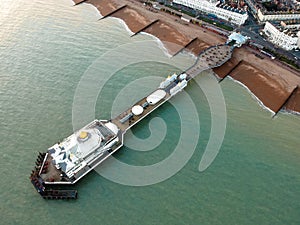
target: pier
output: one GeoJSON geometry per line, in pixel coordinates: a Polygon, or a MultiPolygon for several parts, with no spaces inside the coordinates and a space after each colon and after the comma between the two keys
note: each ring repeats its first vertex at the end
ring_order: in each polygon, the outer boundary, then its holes
{"type": "Polygon", "coordinates": [[[128,130],[163,104],[183,90],[188,84],[188,82],[203,71],[221,66],[229,60],[235,47],[241,44],[231,40],[225,44],[212,46],[201,52],[196,61],[191,67],[179,74],[174,74],[169,76],[160,83],[159,87],[137,102],[114,118],[107,120],[95,120],[68,137],[49,148],[47,152],[39,154],[35,167],[31,174],[30,179],[37,192],[45,199],[77,199],[77,190],[65,189],[60,189],[60,185],[72,185],[76,183],[92,170],[103,162],[124,145],[124,135],[128,130]],[[55,189],[51,188],[55,185],[55,189]]]}
{"type": "Polygon", "coordinates": [[[201,52],[195,64],[185,71],[191,78],[193,78],[202,72],[206,70],[218,67],[222,65],[226,62],[231,58],[234,47],[226,44],[221,45],[213,46],[212,46],[201,52]]]}
{"type": "Polygon", "coordinates": [[[31,182],[38,193],[45,199],[77,199],[77,194],[78,196],[77,190],[67,189],[61,190],[63,189],[56,189],[48,188],[45,183],[41,176],[41,174],[46,172],[46,171],[50,170],[51,164],[47,161],[49,158],[48,153],[39,153],[34,170],[32,170],[30,177],[31,182]]]}
{"type": "Polygon", "coordinates": [[[111,120],[111,121],[118,126],[121,131],[125,134],[127,130],[132,127],[156,109],[185,88],[190,80],[202,72],[206,70],[221,66],[231,58],[234,47],[227,44],[223,44],[210,47],[205,50],[201,52],[196,61],[192,66],[185,71],[178,75],[174,75],[169,77],[163,82],[161,84],[159,88],[155,90],[147,96],[138,101],[132,106],[111,120]],[[152,97],[154,99],[152,103],[151,101],[152,97]]]}

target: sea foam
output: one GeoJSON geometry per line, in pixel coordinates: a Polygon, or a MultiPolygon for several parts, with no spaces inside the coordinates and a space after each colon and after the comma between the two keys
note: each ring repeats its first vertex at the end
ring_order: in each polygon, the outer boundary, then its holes
{"type": "Polygon", "coordinates": [[[246,85],[239,81],[228,75],[227,77],[234,82],[240,85],[246,89],[250,94],[253,99],[255,99],[262,108],[265,109],[270,112],[274,115],[276,114],[275,112],[268,107],[264,105],[262,101],[249,89],[246,85]]]}

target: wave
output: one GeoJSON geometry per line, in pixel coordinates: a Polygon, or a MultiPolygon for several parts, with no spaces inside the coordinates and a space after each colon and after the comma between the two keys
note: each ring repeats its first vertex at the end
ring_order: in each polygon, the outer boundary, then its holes
{"type": "Polygon", "coordinates": [[[117,20],[120,24],[124,26],[126,30],[130,35],[131,36],[135,34],[136,33],[132,32],[128,26],[125,21],[117,17],[110,17],[117,20]]]}
{"type": "Polygon", "coordinates": [[[171,58],[172,56],[167,49],[161,40],[155,36],[146,32],[141,32],[141,34],[149,36],[153,38],[157,43],[159,47],[164,53],[168,58],[171,58]]]}
{"type": "Polygon", "coordinates": [[[185,49],[183,49],[182,53],[187,55],[188,56],[192,57],[195,61],[198,59],[198,56],[197,56],[193,53],[192,52],[185,49]]]}
{"type": "MultiPolygon", "coordinates": [[[[159,47],[164,53],[168,58],[171,58],[172,56],[164,45],[162,41],[154,35],[144,32],[139,33],[142,34],[150,36],[156,41],[159,47]]],[[[122,19],[117,17],[113,17],[113,15],[111,18],[115,19],[121,24],[125,27],[126,30],[131,36],[135,34],[135,33],[131,31],[131,30],[128,26],[126,22],[122,19]]],[[[89,3],[85,3],[83,4],[91,5],[93,9],[95,9],[98,13],[100,17],[100,19],[104,17],[103,16],[101,13],[93,4],[89,3]]],[[[71,1],[75,4],[72,0],[71,1]]]]}
{"type": "MultiPolygon", "coordinates": [[[[99,19],[101,19],[103,16],[101,13],[93,4],[84,2],[82,3],[80,3],[86,5],[90,7],[99,15],[99,19]]],[[[74,1],[73,0],[69,0],[73,3],[73,6],[76,6],[74,1]]]]}
{"type": "Polygon", "coordinates": [[[300,116],[300,112],[295,111],[288,109],[283,109],[279,111],[285,114],[290,114],[300,116]]]}

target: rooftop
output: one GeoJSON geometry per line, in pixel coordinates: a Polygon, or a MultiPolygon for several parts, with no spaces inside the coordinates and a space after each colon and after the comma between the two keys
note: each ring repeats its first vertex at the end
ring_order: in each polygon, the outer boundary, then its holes
{"type": "MultiPolygon", "coordinates": [[[[284,22],[277,23],[275,22],[270,21],[271,24],[279,30],[279,31],[284,33],[292,37],[297,37],[298,31],[299,33],[299,27],[295,26],[296,27],[287,27],[287,25],[291,25],[291,24],[284,22]]],[[[300,24],[299,25],[300,27],[300,24]]]]}
{"type": "Polygon", "coordinates": [[[241,14],[246,14],[248,13],[244,10],[243,9],[231,6],[225,3],[220,3],[222,4],[217,5],[217,7],[228,10],[229,11],[241,14]]]}
{"type": "Polygon", "coordinates": [[[236,46],[240,47],[243,44],[247,42],[248,38],[247,36],[243,36],[243,35],[239,33],[233,32],[228,38],[228,42],[235,41],[236,45],[236,46]]]}
{"type": "Polygon", "coordinates": [[[258,9],[259,7],[263,13],[268,15],[273,14],[291,14],[300,13],[300,5],[298,0],[278,0],[274,1],[272,0],[268,1],[256,0],[250,0],[254,6],[255,5],[258,9]]]}
{"type": "Polygon", "coordinates": [[[49,149],[50,154],[53,159],[53,164],[59,169],[66,173],[76,166],[78,164],[85,158],[109,141],[111,139],[116,136],[118,130],[112,123],[108,123],[104,124],[98,121],[94,121],[80,130],[76,132],[61,142],[56,144],[49,149]]]}

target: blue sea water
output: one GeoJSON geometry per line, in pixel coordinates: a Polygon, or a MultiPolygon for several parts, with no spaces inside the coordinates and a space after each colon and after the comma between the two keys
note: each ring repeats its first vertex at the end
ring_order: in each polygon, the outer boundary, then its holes
{"type": "MultiPolygon", "coordinates": [[[[0,191],[0,224],[230,224],[300,224],[300,117],[282,113],[272,120],[271,114],[260,106],[243,87],[226,78],[220,85],[225,99],[227,114],[227,122],[225,136],[220,152],[209,168],[202,173],[198,171],[199,162],[204,152],[210,136],[212,118],[207,98],[197,83],[212,75],[202,74],[187,87],[186,91],[196,106],[200,124],[200,135],[194,154],[185,166],[172,177],[162,182],[148,186],[136,187],[123,185],[113,182],[93,171],[76,185],[80,197],[75,201],[45,201],[35,191],[29,180],[29,175],[33,167],[38,151],[44,151],[51,145],[72,133],[72,108],[77,86],[86,72],[95,61],[123,45],[134,45],[138,42],[154,40],[149,35],[141,35],[131,38],[127,30],[119,20],[111,18],[99,21],[100,15],[92,6],[85,4],[74,7],[70,0],[29,0],[1,0],[0,9],[0,147],[0,191]]],[[[167,103],[131,130],[136,137],[143,139],[152,135],[148,125],[154,117],[162,117],[167,127],[166,137],[159,146],[148,152],[137,152],[126,146],[115,155],[118,160],[134,165],[149,165],[162,160],[170,155],[180,136],[180,117],[174,105],[167,103]]],[[[112,103],[121,89],[134,80],[151,76],[164,77],[173,72],[179,70],[177,66],[155,62],[141,62],[124,67],[115,73],[102,90],[95,106],[96,118],[110,118],[112,103]]],[[[155,54],[165,54],[155,40],[149,43],[155,54]]],[[[177,60],[191,63],[194,59],[186,54],[180,54],[177,60]]],[[[185,98],[179,95],[174,100],[177,105],[184,105],[185,98]]],[[[147,92],[157,84],[157,80],[153,84],[140,87],[147,92]]],[[[133,100],[129,96],[123,105],[130,105],[133,100]]],[[[143,49],[138,48],[134,50],[143,57],[143,49]]],[[[112,60],[106,63],[108,67],[117,63],[112,60]]],[[[189,137],[193,137],[195,130],[191,127],[189,137]]],[[[109,170],[110,163],[102,166],[109,170]]]]}

